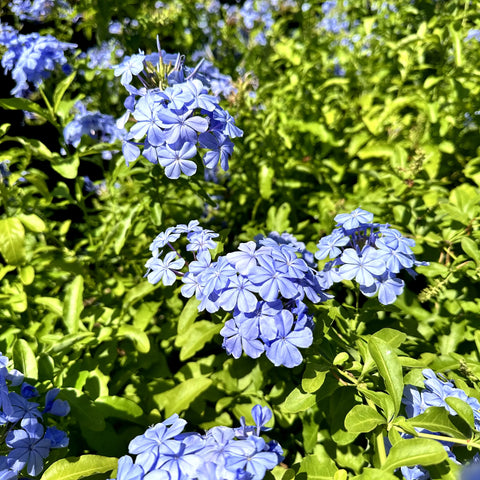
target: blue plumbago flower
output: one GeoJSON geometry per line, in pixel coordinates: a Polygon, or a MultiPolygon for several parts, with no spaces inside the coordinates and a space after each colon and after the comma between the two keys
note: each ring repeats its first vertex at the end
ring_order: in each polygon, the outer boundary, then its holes
{"type": "Polygon", "coordinates": [[[58,41],[55,37],[48,35],[42,36],[37,33],[32,33],[27,35],[19,34],[13,35],[11,31],[9,35],[1,35],[2,43],[7,49],[2,58],[1,63],[6,73],[12,71],[12,77],[15,81],[16,85],[11,92],[15,97],[24,97],[28,96],[32,89],[32,85],[37,88],[47,79],[58,66],[65,68],[67,63],[65,55],[65,51],[74,49],[78,45],[58,41]]]}
{"type": "Polygon", "coordinates": [[[46,20],[49,18],[55,9],[60,16],[66,16],[72,12],[70,5],[66,2],[62,0],[13,0],[8,4],[13,14],[17,16],[21,20],[27,20],[37,22],[46,20]]]}
{"type": "MultiPolygon", "coordinates": [[[[455,387],[453,382],[444,378],[440,378],[430,369],[423,369],[425,390],[420,391],[411,385],[406,385],[404,391],[404,396],[402,402],[405,406],[406,416],[410,418],[424,413],[427,408],[432,407],[442,407],[446,409],[450,415],[458,415],[446,402],[447,397],[459,398],[469,405],[472,409],[476,431],[480,431],[480,402],[474,397],[470,397],[461,389],[455,387]]],[[[417,480],[428,480],[431,478],[428,470],[421,466],[413,467],[401,467],[402,473],[406,479],[417,480]]],[[[455,462],[459,463],[451,449],[451,444],[441,441],[450,458],[455,462]]],[[[478,474],[478,470],[467,465],[462,472],[468,472],[470,468],[478,474]]],[[[478,453],[470,465],[474,465],[479,460],[478,453]]],[[[469,480],[478,477],[473,477],[465,476],[465,480],[469,480]]],[[[423,429],[415,429],[427,433],[433,433],[423,429]]],[[[464,480],[463,475],[460,479],[464,480]]]]}
{"type": "Polygon", "coordinates": [[[233,314],[220,332],[223,337],[223,348],[237,359],[244,353],[252,358],[257,358],[265,352],[268,358],[276,365],[283,365],[290,368],[299,365],[303,359],[299,349],[309,347],[313,340],[313,321],[304,302],[305,297],[315,304],[330,297],[325,293],[318,279],[318,272],[304,260],[305,245],[290,234],[280,234],[273,232],[267,237],[260,236],[254,241],[240,244],[238,252],[231,252],[212,261],[211,251],[215,249],[217,244],[213,239],[219,235],[210,230],[204,229],[195,221],[189,224],[170,227],[156,237],[150,247],[153,256],[146,263],[148,280],[154,284],[161,280],[165,285],[172,285],[177,277],[182,277],[181,294],[188,298],[194,295],[200,302],[198,309],[214,313],[220,309],[233,314]],[[171,245],[183,234],[187,240],[185,250],[193,255],[193,260],[187,263],[171,245]],[[162,260],[163,250],[167,246],[172,250],[162,260]],[[180,263],[173,268],[169,262],[174,260],[180,263]]]}
{"type": "MultiPolygon", "coordinates": [[[[126,131],[117,127],[115,119],[112,116],[98,112],[89,112],[81,102],[76,102],[75,107],[79,113],[75,116],[73,120],[66,125],[63,131],[63,135],[66,143],[72,145],[77,149],[84,135],[88,136],[101,142],[109,143],[113,143],[117,140],[122,140],[126,133],[126,131]]],[[[102,157],[107,160],[112,158],[112,152],[107,151],[102,153],[102,157]]]]}
{"type": "Polygon", "coordinates": [[[142,154],[149,162],[163,166],[167,178],[176,179],[182,174],[192,177],[197,171],[197,164],[194,160],[198,154],[202,155],[203,166],[208,170],[215,171],[219,164],[223,170],[228,170],[228,161],[233,151],[232,138],[242,136],[243,132],[235,124],[234,118],[220,106],[218,97],[209,94],[209,81],[205,72],[201,73],[201,64],[195,69],[184,67],[182,56],[168,54],[160,48],[158,53],[147,55],[140,53],[125,58],[121,64],[114,67],[114,73],[130,94],[124,104],[127,111],[116,124],[122,128],[131,117],[135,121],[125,137],[122,149],[127,164],[134,161],[142,154]],[[141,83],[140,89],[131,84],[135,77],[141,83]]]}
{"type": "Polygon", "coordinates": [[[129,444],[129,453],[137,457],[133,460],[129,454],[119,458],[116,480],[194,480],[231,479],[262,480],[268,470],[272,469],[283,460],[283,452],[281,446],[275,441],[266,442],[260,435],[261,431],[269,430],[263,426],[273,417],[270,408],[257,405],[251,410],[256,426],[247,426],[242,416],[241,422],[242,426],[238,429],[221,426],[214,427],[206,431],[204,435],[191,432],[183,432],[186,422],[175,415],[164,421],[147,429],[145,433],[134,438],[129,444]]]}
{"type": "Polygon", "coordinates": [[[43,415],[50,414],[63,416],[69,412],[70,408],[67,402],[56,399],[60,389],[53,389],[48,392],[45,399],[45,408],[41,412],[39,403],[32,402],[31,398],[39,398],[39,393],[35,387],[23,382],[23,375],[15,369],[9,368],[9,359],[0,353],[0,425],[4,433],[0,445],[1,450],[5,455],[0,457],[0,479],[5,480],[14,480],[27,474],[31,476],[38,476],[43,469],[43,462],[48,456],[52,448],[63,448],[68,446],[68,438],[65,432],[50,426],[45,429],[46,419],[43,415]]]}
{"type": "Polygon", "coordinates": [[[360,286],[360,291],[369,298],[377,294],[379,302],[385,305],[394,303],[397,297],[403,293],[404,281],[396,277],[402,270],[406,270],[410,275],[415,276],[413,266],[429,264],[417,261],[412,250],[415,244],[414,240],[405,237],[397,230],[386,224],[373,223],[373,214],[358,207],[351,213],[340,214],[335,217],[337,224],[332,233],[319,241],[315,255],[318,260],[330,259],[318,275],[318,281],[324,289],[329,288],[335,283],[345,280],[355,280],[360,286]]]}

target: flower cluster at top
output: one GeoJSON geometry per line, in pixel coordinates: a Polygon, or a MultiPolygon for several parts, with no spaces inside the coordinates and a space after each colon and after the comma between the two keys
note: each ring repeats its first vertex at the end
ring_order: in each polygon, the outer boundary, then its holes
{"type": "Polygon", "coordinates": [[[262,480],[268,470],[272,469],[283,460],[283,451],[280,445],[274,440],[267,442],[260,436],[261,432],[270,429],[263,427],[273,415],[269,408],[256,405],[251,411],[256,426],[247,426],[242,416],[240,428],[232,428],[220,426],[211,428],[203,435],[192,432],[183,432],[186,422],[175,414],[166,420],[147,429],[145,433],[134,438],[129,445],[129,453],[137,456],[134,462],[128,454],[119,459],[116,480],[209,480],[214,479],[237,480],[262,480]]]}
{"type": "MultiPolygon", "coordinates": [[[[420,392],[413,385],[406,385],[404,392],[404,397],[402,401],[405,405],[407,417],[410,418],[422,414],[429,407],[442,407],[446,409],[450,415],[458,415],[446,402],[446,398],[451,397],[457,398],[465,402],[472,408],[475,427],[480,432],[480,403],[475,397],[468,397],[466,393],[461,389],[455,387],[452,381],[440,379],[431,369],[423,370],[425,389],[420,392]]],[[[401,470],[406,480],[429,480],[431,477],[427,470],[421,466],[413,467],[402,467],[401,470]]],[[[451,449],[451,444],[441,441],[450,458],[457,463],[459,463],[451,449]]],[[[422,429],[415,430],[427,433],[432,433],[422,429]]]]}
{"type": "Polygon", "coordinates": [[[69,73],[65,51],[76,48],[76,44],[61,42],[51,35],[42,36],[37,33],[33,33],[26,35],[20,34],[13,28],[5,24],[0,24],[0,44],[8,48],[3,55],[1,63],[6,74],[9,70],[17,85],[11,90],[11,94],[17,97],[27,97],[32,90],[32,85],[37,88],[41,85],[44,80],[50,77],[51,73],[60,65],[65,73],[69,73]]]}
{"type": "Polygon", "coordinates": [[[37,389],[24,381],[24,376],[17,370],[8,368],[9,360],[0,353],[0,479],[5,480],[17,480],[19,475],[38,476],[43,469],[43,462],[49,455],[51,449],[66,447],[69,439],[65,433],[53,426],[44,428],[44,414],[63,416],[69,414],[70,408],[67,402],[56,398],[60,389],[53,389],[47,392],[45,398],[45,405],[43,410],[38,409],[40,405],[32,400],[39,396],[37,389]]]}
{"type": "Polygon", "coordinates": [[[114,73],[120,80],[130,94],[125,101],[126,113],[118,122],[118,127],[123,127],[132,114],[135,121],[124,140],[122,149],[127,165],[138,158],[141,154],[152,163],[159,164],[164,168],[166,176],[171,179],[177,179],[182,173],[188,176],[194,175],[197,170],[197,163],[193,160],[201,150],[205,152],[201,158],[206,169],[215,169],[219,162],[223,170],[228,170],[228,160],[233,151],[232,138],[242,136],[243,132],[235,124],[233,117],[219,105],[219,99],[208,94],[207,86],[197,77],[198,67],[189,73],[180,54],[174,55],[161,51],[159,46],[159,52],[148,55],[141,53],[126,57],[122,63],[115,67],[114,73]],[[142,86],[138,88],[132,85],[134,75],[142,86]]]}
{"type": "Polygon", "coordinates": [[[146,275],[150,283],[155,284],[161,281],[166,285],[172,285],[180,275],[184,284],[181,289],[182,295],[188,298],[194,296],[201,301],[198,310],[212,313],[221,309],[232,313],[232,318],[228,320],[220,333],[224,338],[223,345],[227,352],[237,358],[244,352],[252,358],[258,358],[263,352],[277,366],[295,367],[303,361],[299,348],[309,347],[313,340],[313,323],[304,301],[319,302],[329,298],[323,291],[312,262],[314,257],[305,249],[305,245],[289,234],[272,233],[267,237],[259,236],[256,242],[241,243],[236,252],[231,252],[212,261],[211,250],[216,248],[217,243],[213,240],[218,234],[200,227],[197,221],[192,221],[187,225],[178,225],[160,233],[151,244],[152,257],[145,263],[148,270],[146,275]],[[186,263],[171,244],[180,238],[183,233],[187,238],[186,252],[191,252],[194,260],[189,262],[187,272],[182,272],[186,263]],[[163,255],[164,246],[172,250],[163,255]]]}
{"type": "MultiPolygon", "coordinates": [[[[92,138],[107,143],[112,143],[117,139],[121,140],[126,133],[124,129],[119,129],[116,124],[115,120],[112,116],[98,112],[92,112],[88,111],[83,103],[79,101],[74,105],[78,113],[71,122],[66,125],[63,131],[63,135],[66,143],[72,145],[76,148],[81,143],[82,136],[87,135],[92,138]]],[[[106,150],[102,152],[102,158],[107,159],[112,159],[112,152],[106,150]]]]}
{"type": "Polygon", "coordinates": [[[360,286],[360,290],[364,295],[371,297],[377,294],[379,302],[385,305],[393,303],[404,290],[404,281],[396,276],[404,268],[412,277],[416,275],[412,268],[419,265],[426,265],[427,263],[417,261],[411,249],[415,244],[414,240],[405,237],[397,230],[392,228],[387,224],[373,223],[373,214],[358,207],[351,213],[340,214],[335,217],[336,227],[330,235],[323,237],[317,245],[318,249],[314,256],[319,260],[327,258],[332,259],[325,264],[321,275],[322,279],[321,284],[324,289],[328,289],[335,283],[344,280],[355,280],[360,286]]]}
{"type": "Polygon", "coordinates": [[[8,4],[13,14],[17,16],[20,20],[39,21],[45,21],[51,14],[55,8],[61,16],[71,13],[72,10],[70,6],[66,1],[62,0],[13,0],[8,4]]]}

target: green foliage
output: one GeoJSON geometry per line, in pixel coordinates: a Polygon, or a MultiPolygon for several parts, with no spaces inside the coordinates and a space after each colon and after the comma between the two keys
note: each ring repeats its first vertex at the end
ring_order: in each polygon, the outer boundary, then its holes
{"type": "Polygon", "coordinates": [[[129,441],[150,425],[178,412],[201,430],[216,425],[234,425],[256,402],[272,407],[276,421],[270,434],[285,447],[285,461],[268,476],[276,479],[389,480],[400,477],[399,467],[424,465],[435,479],[453,479],[457,469],[431,431],[454,444],[457,457],[466,464],[480,446],[471,408],[459,398],[445,399],[456,415],[436,406],[413,418],[406,418],[402,399],[405,385],[423,386],[422,368],[443,372],[471,397],[480,398],[480,303],[477,286],[480,279],[480,175],[478,101],[480,90],[478,41],[465,39],[469,30],[478,26],[479,2],[442,1],[392,2],[399,9],[386,15],[372,10],[369,2],[351,2],[341,9],[351,23],[351,31],[335,34],[317,28],[323,13],[316,1],[304,12],[299,5],[278,10],[265,47],[254,43],[257,24],[246,41],[238,24],[224,21],[225,11],[207,15],[210,39],[198,22],[199,13],[192,2],[176,0],[156,9],[153,1],[116,4],[104,1],[82,0],[75,7],[84,19],[74,27],[59,19],[47,27],[65,41],[75,36],[90,46],[107,38],[110,19],[122,21],[121,42],[127,54],[154,47],[157,33],[163,49],[189,55],[210,43],[215,66],[234,77],[236,89],[224,102],[246,135],[236,143],[229,171],[213,184],[199,176],[172,181],[143,158],[127,168],[118,145],[100,144],[85,135],[77,149],[65,144],[62,131],[73,117],[72,107],[78,99],[90,97],[92,108],[119,117],[125,95],[112,70],[90,70],[85,60],[77,56],[72,74],[55,83],[47,81],[32,99],[0,98],[3,114],[32,113],[35,117],[22,129],[14,118],[0,127],[2,160],[9,160],[10,177],[0,178],[0,351],[10,356],[27,378],[62,389],[61,397],[69,402],[70,457],[56,461],[45,470],[41,479],[105,478],[116,468],[116,458],[126,453],[129,441]],[[313,252],[319,239],[334,227],[334,215],[359,207],[371,210],[379,222],[389,223],[416,240],[415,254],[430,265],[417,267],[418,278],[406,279],[407,289],[394,305],[384,307],[375,299],[362,299],[347,281],[333,288],[334,298],[314,308],[315,342],[305,355],[305,363],[295,369],[275,368],[266,359],[228,358],[220,344],[221,314],[199,313],[197,299],[184,300],[176,287],[151,286],[144,277],[151,240],[166,227],[198,218],[204,226],[222,233],[222,250],[231,252],[239,243],[273,230],[291,232],[313,252]],[[97,194],[85,190],[86,174],[100,187],[97,194]],[[138,29],[126,24],[125,17],[139,20],[138,29]],[[112,161],[102,160],[104,150],[112,151],[112,161]],[[335,74],[337,63],[346,73],[335,74]],[[393,445],[387,454],[385,438],[393,445]]]}

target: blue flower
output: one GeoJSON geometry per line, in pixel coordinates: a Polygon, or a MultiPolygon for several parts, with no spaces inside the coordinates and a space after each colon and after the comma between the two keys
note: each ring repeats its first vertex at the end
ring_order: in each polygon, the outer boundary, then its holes
{"type": "Polygon", "coordinates": [[[374,276],[382,275],[386,271],[386,266],[383,259],[383,255],[379,255],[375,249],[367,246],[363,249],[359,255],[355,249],[351,248],[345,249],[340,258],[343,263],[339,269],[339,275],[344,279],[350,280],[354,278],[361,285],[368,287],[374,284],[375,280],[374,276]]]}
{"type": "Polygon", "coordinates": [[[192,158],[198,153],[194,143],[184,143],[180,150],[176,151],[167,146],[163,147],[157,151],[158,161],[165,169],[165,173],[168,178],[173,179],[179,178],[180,174],[183,173],[188,176],[194,175],[197,169],[197,166],[194,161],[190,160],[192,158]]]}
{"type": "Polygon", "coordinates": [[[275,317],[278,334],[277,339],[272,342],[266,349],[266,356],[277,366],[282,365],[291,368],[301,364],[303,358],[297,347],[304,348],[309,347],[313,341],[312,329],[306,328],[299,330],[292,329],[294,318],[292,313],[287,310],[282,310],[281,314],[275,317]]]}
{"type": "Polygon", "coordinates": [[[184,265],[186,261],[182,258],[176,258],[177,256],[176,252],[168,252],[163,259],[153,257],[147,261],[146,266],[149,270],[146,275],[150,283],[155,284],[161,281],[165,286],[171,285],[176,281],[176,271],[180,270],[184,265]]]}
{"type": "Polygon", "coordinates": [[[55,388],[47,392],[45,399],[45,405],[43,413],[49,413],[53,415],[62,416],[66,416],[70,411],[70,407],[67,401],[61,400],[56,398],[61,389],[55,388]]]}
{"type": "Polygon", "coordinates": [[[337,226],[341,226],[345,230],[349,231],[350,230],[356,229],[362,226],[371,224],[373,218],[373,214],[360,208],[358,208],[350,213],[346,214],[339,214],[334,217],[334,219],[337,223],[337,226]]]}
{"type": "Polygon", "coordinates": [[[51,441],[48,439],[43,438],[44,430],[40,423],[27,424],[23,429],[10,431],[7,435],[5,442],[11,450],[8,455],[7,462],[12,470],[19,472],[25,467],[28,474],[36,477],[43,469],[43,460],[49,455],[51,441]]]}

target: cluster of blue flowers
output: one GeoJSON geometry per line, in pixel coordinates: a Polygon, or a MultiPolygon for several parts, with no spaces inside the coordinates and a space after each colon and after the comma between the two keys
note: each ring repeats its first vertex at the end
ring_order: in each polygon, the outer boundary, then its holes
{"type": "Polygon", "coordinates": [[[38,22],[39,21],[45,21],[55,9],[61,17],[72,12],[71,6],[66,1],[62,0],[12,0],[9,4],[12,13],[17,16],[20,20],[24,21],[25,20],[38,22]]]}
{"type": "MultiPolygon", "coordinates": [[[[110,143],[120,140],[125,136],[126,131],[117,127],[115,119],[112,116],[98,112],[92,112],[88,111],[82,102],[78,102],[74,105],[78,112],[74,119],[65,126],[63,133],[64,138],[66,143],[76,147],[80,144],[82,137],[86,135],[101,142],[110,143]]],[[[102,158],[108,160],[112,158],[112,152],[105,149],[102,153],[102,158]]]]}
{"type": "Polygon", "coordinates": [[[135,121],[123,142],[123,152],[127,165],[138,158],[140,153],[152,163],[164,166],[166,176],[171,179],[177,179],[182,173],[188,176],[194,175],[198,168],[194,160],[200,148],[205,151],[202,158],[205,169],[215,169],[219,163],[224,171],[228,169],[228,160],[233,151],[232,138],[242,136],[243,132],[236,126],[233,117],[219,105],[218,98],[208,94],[208,89],[199,78],[195,78],[198,69],[194,69],[187,77],[182,56],[168,54],[159,48],[159,52],[148,55],[141,53],[125,58],[121,64],[115,67],[114,74],[121,77],[120,81],[130,94],[125,101],[126,113],[118,122],[119,127],[123,127],[132,114],[135,121]],[[135,75],[143,86],[139,89],[131,84],[135,75]]]}
{"type": "MultiPolygon", "coordinates": [[[[405,387],[403,401],[408,419],[421,414],[429,407],[443,407],[452,415],[458,415],[446,402],[446,398],[451,397],[457,398],[468,404],[472,409],[475,427],[480,432],[480,403],[475,397],[468,397],[466,393],[461,389],[455,387],[452,381],[439,379],[432,369],[423,370],[425,389],[419,392],[417,388],[411,385],[405,387]]],[[[423,466],[417,466],[413,467],[402,467],[401,471],[406,480],[428,480],[431,478],[429,473],[423,466]]],[[[460,465],[451,449],[452,444],[447,442],[441,441],[450,458],[460,465]]],[[[477,467],[468,465],[465,469],[466,474],[470,475],[469,471],[474,471],[479,472],[477,467]]],[[[419,432],[430,433],[424,429],[417,429],[419,432]]],[[[475,459],[478,460],[478,454],[475,459]]]]}
{"type": "Polygon", "coordinates": [[[65,73],[69,73],[70,69],[65,56],[65,51],[74,49],[77,45],[71,43],[61,42],[51,35],[43,36],[37,33],[33,33],[26,35],[20,34],[7,24],[0,24],[0,45],[4,45],[7,49],[3,55],[1,63],[6,74],[9,70],[17,85],[11,90],[11,94],[17,97],[27,97],[32,90],[32,85],[37,88],[46,80],[59,65],[65,73]]]}
{"type": "Polygon", "coordinates": [[[45,429],[43,423],[45,414],[64,416],[68,414],[70,410],[68,402],[56,399],[60,389],[53,389],[47,392],[45,398],[45,405],[43,410],[38,409],[40,405],[31,400],[39,396],[37,389],[24,381],[24,376],[17,370],[9,368],[9,359],[0,353],[0,479],[5,480],[17,480],[19,475],[37,476],[43,469],[43,462],[49,455],[51,448],[62,448],[68,446],[68,438],[66,433],[51,425],[45,429]]]}
{"type": "Polygon", "coordinates": [[[220,426],[211,428],[203,435],[192,432],[183,432],[186,422],[176,414],[162,422],[148,428],[144,434],[136,437],[129,443],[129,453],[137,456],[134,462],[128,454],[119,459],[116,480],[210,480],[214,479],[237,480],[262,480],[268,470],[272,469],[283,460],[283,451],[280,445],[274,440],[267,442],[260,436],[261,432],[270,430],[263,426],[273,417],[270,408],[257,405],[251,411],[256,426],[247,426],[242,416],[240,428],[232,428],[220,426]]]}
{"type": "Polygon", "coordinates": [[[336,227],[330,235],[323,237],[317,245],[318,249],[314,256],[319,260],[327,258],[332,260],[326,263],[321,274],[321,284],[324,289],[328,289],[335,283],[344,280],[355,280],[360,286],[360,290],[364,295],[371,297],[377,294],[379,302],[385,305],[393,303],[404,290],[404,281],[396,276],[400,271],[405,269],[410,275],[416,276],[413,267],[428,264],[416,260],[411,248],[415,245],[414,240],[405,237],[397,230],[392,228],[387,224],[373,223],[373,214],[358,207],[353,212],[346,214],[340,214],[335,217],[336,227]]]}
{"type": "Polygon", "coordinates": [[[161,281],[166,285],[172,285],[180,275],[184,284],[181,289],[182,296],[189,298],[194,295],[200,302],[199,311],[217,312],[220,308],[233,314],[220,333],[224,338],[223,345],[227,352],[237,358],[244,352],[252,358],[258,358],[263,352],[277,366],[295,367],[303,361],[299,348],[309,347],[313,340],[313,322],[304,300],[316,303],[329,298],[320,285],[313,263],[313,255],[306,251],[304,244],[291,235],[273,232],[267,237],[259,236],[256,242],[252,241],[240,244],[238,251],[229,253],[212,261],[211,252],[217,245],[213,239],[219,235],[199,226],[198,221],[192,221],[187,225],[178,225],[160,233],[151,244],[152,257],[146,262],[148,282],[155,284],[161,281]],[[186,264],[185,259],[171,246],[183,233],[187,236],[186,252],[192,252],[194,258],[188,265],[188,271],[182,272],[186,264]],[[163,256],[163,249],[167,245],[172,249],[163,256]]]}

